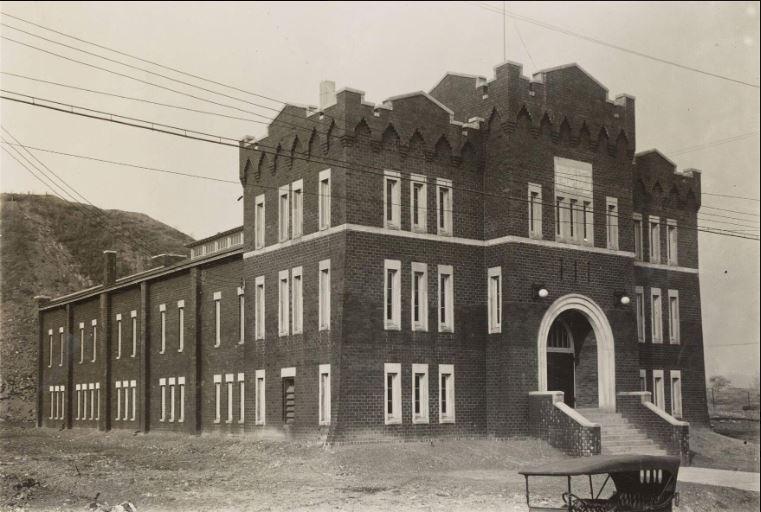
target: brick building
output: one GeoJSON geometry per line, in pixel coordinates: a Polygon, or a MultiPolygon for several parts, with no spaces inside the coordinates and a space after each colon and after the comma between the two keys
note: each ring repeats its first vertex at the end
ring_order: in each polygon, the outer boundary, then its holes
{"type": "Polygon", "coordinates": [[[523,76],[519,64],[497,66],[494,79],[449,73],[430,91],[394,97],[379,105],[365,102],[362,92],[323,85],[320,108],[285,105],[263,140],[245,139],[240,144],[240,179],[244,192],[244,226],[192,244],[189,259],[163,254],[151,271],[116,279],[109,264],[101,286],[52,300],[41,298],[38,424],[153,430],[252,432],[273,428],[298,433],[318,432],[333,440],[391,437],[540,435],[578,449],[585,427],[596,441],[579,453],[600,451],[600,425],[615,411],[664,446],[663,436],[686,440],[686,423],[707,421],[696,229],[700,197],[700,172],[680,170],[657,150],[635,153],[635,99],[625,94],[609,101],[607,89],[575,64],[523,76]]]}

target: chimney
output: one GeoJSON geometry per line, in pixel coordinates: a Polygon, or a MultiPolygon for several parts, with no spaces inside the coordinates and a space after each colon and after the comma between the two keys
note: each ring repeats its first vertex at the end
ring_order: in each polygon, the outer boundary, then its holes
{"type": "Polygon", "coordinates": [[[176,254],[169,254],[165,253],[154,256],[151,259],[151,268],[162,267],[167,267],[185,259],[186,259],[186,255],[176,254]]]}
{"type": "Polygon", "coordinates": [[[110,250],[106,250],[102,252],[104,257],[103,280],[103,286],[109,286],[115,284],[116,266],[116,251],[110,250]]]}
{"type": "Polygon", "coordinates": [[[319,102],[320,110],[323,110],[335,104],[336,102],[336,94],[335,81],[324,80],[320,82],[320,100],[319,102]]]}

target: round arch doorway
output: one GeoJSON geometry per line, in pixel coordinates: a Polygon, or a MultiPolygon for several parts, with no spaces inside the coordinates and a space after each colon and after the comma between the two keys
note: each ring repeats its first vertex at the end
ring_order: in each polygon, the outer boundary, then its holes
{"type": "Polygon", "coordinates": [[[572,406],[577,405],[611,410],[615,410],[615,359],[614,340],[611,328],[606,316],[600,307],[592,300],[582,295],[570,294],[557,299],[547,310],[540,324],[538,336],[538,387],[540,391],[557,390],[564,391],[567,403],[572,406]],[[596,404],[590,395],[596,386],[596,404]]]}

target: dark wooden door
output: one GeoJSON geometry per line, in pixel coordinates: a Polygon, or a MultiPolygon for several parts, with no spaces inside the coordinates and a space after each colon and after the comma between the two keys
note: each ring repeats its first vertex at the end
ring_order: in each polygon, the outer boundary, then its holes
{"type": "Polygon", "coordinates": [[[570,353],[547,352],[547,383],[549,391],[564,391],[564,402],[571,407],[574,407],[575,402],[574,383],[574,355],[570,353]]]}

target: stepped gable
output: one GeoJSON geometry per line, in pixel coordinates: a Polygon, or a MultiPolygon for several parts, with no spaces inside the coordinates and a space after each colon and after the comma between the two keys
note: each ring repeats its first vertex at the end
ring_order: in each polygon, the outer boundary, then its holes
{"type": "Polygon", "coordinates": [[[699,209],[701,202],[701,171],[694,169],[677,170],[676,165],[655,148],[636,154],[633,178],[633,185],[635,205],[648,204],[661,205],[682,208],[699,209]]]}
{"type": "Polygon", "coordinates": [[[522,75],[522,65],[507,61],[495,69],[495,78],[488,82],[484,77],[454,73],[447,73],[431,91],[431,95],[453,110],[456,119],[462,121],[475,117],[491,120],[498,119],[500,123],[489,123],[489,129],[494,129],[498,124],[504,129],[511,130],[522,120],[535,132],[541,132],[543,123],[556,141],[561,139],[561,127],[567,127],[569,141],[582,142],[587,136],[593,145],[600,146],[603,139],[614,145],[625,144],[628,155],[633,156],[635,146],[635,106],[633,97],[625,94],[619,95],[612,101],[608,99],[608,89],[576,63],[538,71],[531,79],[522,75]]]}

